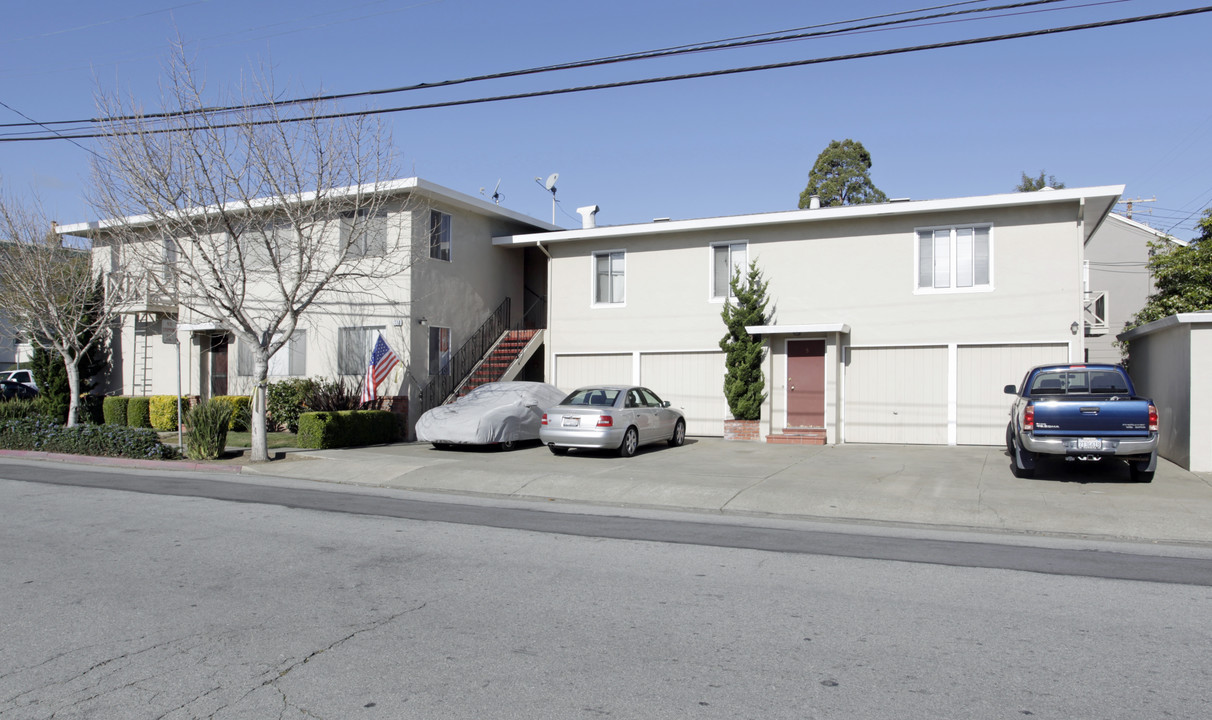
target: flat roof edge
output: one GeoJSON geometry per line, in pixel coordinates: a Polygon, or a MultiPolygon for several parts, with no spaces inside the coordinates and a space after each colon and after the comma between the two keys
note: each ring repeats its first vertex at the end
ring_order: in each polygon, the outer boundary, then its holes
{"type": "Polygon", "coordinates": [[[1212,310],[1196,312],[1175,314],[1145,324],[1119,334],[1115,337],[1119,340],[1126,341],[1134,339],[1170,328],[1188,324],[1212,324],[1212,310]]]}

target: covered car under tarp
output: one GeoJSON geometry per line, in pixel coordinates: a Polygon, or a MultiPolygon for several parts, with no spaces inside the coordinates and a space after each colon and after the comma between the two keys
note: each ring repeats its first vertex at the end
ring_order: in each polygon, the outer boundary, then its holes
{"type": "Polygon", "coordinates": [[[565,394],[554,386],[543,382],[510,381],[485,384],[453,403],[433,408],[422,415],[416,426],[417,440],[439,446],[451,444],[471,444],[478,445],[501,444],[508,446],[520,441],[537,440],[544,409],[560,404],[565,394]]]}

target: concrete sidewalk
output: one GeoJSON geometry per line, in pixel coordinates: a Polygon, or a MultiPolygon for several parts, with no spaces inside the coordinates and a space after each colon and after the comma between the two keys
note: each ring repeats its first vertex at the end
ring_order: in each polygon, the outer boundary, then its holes
{"type": "Polygon", "coordinates": [[[479,449],[440,451],[418,443],[354,449],[290,452],[285,460],[243,467],[243,473],[375,487],[517,499],[746,515],[823,519],[1015,533],[1112,538],[1172,543],[1212,544],[1212,475],[1191,473],[1162,460],[1152,484],[1130,483],[1126,466],[1115,462],[1088,464],[1059,462],[1041,467],[1033,480],[1014,478],[1005,449],[994,447],[851,445],[816,447],[754,444],[690,438],[684,447],[649,446],[629,460],[604,453],[574,453],[560,458],[537,446],[506,452],[479,449]]]}

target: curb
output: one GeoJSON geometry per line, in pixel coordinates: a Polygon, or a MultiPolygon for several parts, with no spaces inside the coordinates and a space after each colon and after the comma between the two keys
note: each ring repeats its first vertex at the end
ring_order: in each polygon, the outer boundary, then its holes
{"type": "Polygon", "coordinates": [[[39,451],[9,450],[0,450],[0,457],[5,457],[63,463],[117,467],[188,471],[198,471],[239,474],[243,471],[243,465],[224,465],[193,461],[158,460],[54,453],[39,451]]]}

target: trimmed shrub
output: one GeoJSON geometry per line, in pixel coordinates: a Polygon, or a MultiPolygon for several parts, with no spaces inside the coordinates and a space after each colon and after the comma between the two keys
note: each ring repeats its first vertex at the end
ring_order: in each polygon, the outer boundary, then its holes
{"type": "Polygon", "coordinates": [[[231,410],[231,417],[229,423],[229,430],[240,432],[245,432],[249,430],[251,423],[251,396],[228,396],[216,396],[211,399],[226,404],[231,410]]]}
{"type": "Polygon", "coordinates": [[[225,402],[223,398],[214,398],[190,408],[185,417],[185,426],[188,433],[185,438],[187,458],[202,460],[218,458],[224,450],[229,426],[232,416],[232,404],[225,402]]]}
{"type": "Polygon", "coordinates": [[[108,396],[103,399],[102,408],[103,419],[105,424],[113,425],[126,426],[127,422],[128,406],[130,398],[126,396],[108,396]]]}
{"type": "Polygon", "coordinates": [[[150,417],[150,398],[146,396],[137,396],[129,398],[127,409],[127,427],[152,429],[150,417]]]}
{"type": "Polygon", "coordinates": [[[395,414],[387,411],[371,410],[366,411],[312,412],[304,413],[300,416],[297,443],[300,448],[325,449],[390,443],[397,434],[397,420],[395,414]]]}
{"type": "Polygon", "coordinates": [[[0,420],[26,418],[35,417],[41,419],[51,420],[61,424],[58,417],[57,410],[48,399],[40,395],[27,400],[15,399],[0,402],[0,420]]]}
{"type": "Polygon", "coordinates": [[[316,384],[314,380],[307,378],[293,378],[273,383],[267,385],[267,408],[269,429],[278,428],[294,432],[298,432],[300,414],[305,410],[305,405],[316,384]]]}
{"type": "Polygon", "coordinates": [[[79,399],[78,406],[78,421],[96,424],[100,424],[104,423],[103,407],[104,397],[100,395],[82,394],[79,399]]]}
{"type": "Polygon", "coordinates": [[[153,430],[106,425],[96,425],[84,424],[66,427],[52,420],[37,418],[20,418],[0,421],[0,448],[113,457],[122,457],[142,459],[174,459],[178,456],[175,448],[163,444],[153,430]]]}
{"type": "MultiPolygon", "coordinates": [[[[156,395],[150,397],[149,412],[150,423],[152,428],[159,431],[174,431],[178,429],[178,396],[166,395],[156,395]]],[[[187,410],[190,405],[190,399],[187,395],[180,398],[182,407],[187,410]]]]}

